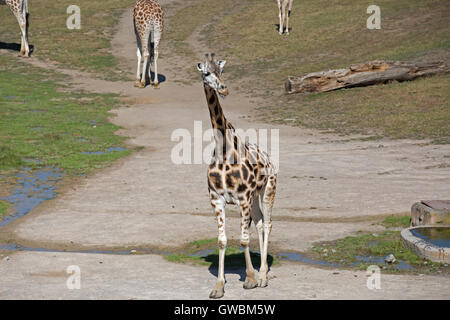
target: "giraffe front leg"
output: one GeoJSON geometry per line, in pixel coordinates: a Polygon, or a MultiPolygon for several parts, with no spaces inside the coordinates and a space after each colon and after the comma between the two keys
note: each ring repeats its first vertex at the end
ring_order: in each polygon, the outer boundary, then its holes
{"type": "Polygon", "coordinates": [[[157,62],[159,55],[159,44],[161,36],[161,30],[159,25],[155,24],[154,29],[154,76],[153,87],[156,89],[160,89],[159,85],[158,72],[157,62]]]}
{"type": "Polygon", "coordinates": [[[154,89],[159,89],[160,87],[159,88],[158,72],[157,65],[157,61],[159,54],[158,49],[159,48],[155,47],[154,58],[154,78],[153,85],[154,89]]]}
{"type": "Polygon", "coordinates": [[[288,10],[288,12],[286,16],[286,30],[285,34],[288,35],[289,35],[289,20],[290,12],[292,11],[288,10]]]}
{"type": "Polygon", "coordinates": [[[17,21],[18,21],[21,32],[21,48],[19,54],[20,57],[24,57],[26,52],[25,47],[26,26],[26,23],[21,16],[17,16],[17,21]]]}
{"type": "Polygon", "coordinates": [[[283,33],[283,29],[282,14],[282,7],[281,0],[277,0],[279,12],[279,34],[281,35],[283,33]]]}
{"type": "Polygon", "coordinates": [[[141,88],[145,88],[146,84],[146,75],[148,71],[147,71],[148,69],[149,55],[148,51],[144,51],[144,61],[143,65],[142,74],[139,86],[141,88]]]}
{"type": "Polygon", "coordinates": [[[246,289],[251,289],[257,287],[258,283],[255,271],[252,264],[250,252],[249,247],[250,238],[249,237],[249,230],[251,222],[250,216],[250,212],[251,202],[248,202],[240,205],[241,213],[241,236],[240,243],[244,250],[245,259],[246,265],[246,278],[243,286],[245,290],[246,289]]]}
{"type": "Polygon", "coordinates": [[[213,299],[217,299],[223,297],[224,293],[224,286],[225,282],[224,271],[225,254],[227,242],[227,239],[225,231],[225,202],[223,198],[219,197],[216,193],[210,192],[211,204],[214,209],[217,221],[218,227],[218,236],[219,258],[219,263],[218,276],[216,284],[214,288],[210,293],[209,297],[213,299]]]}

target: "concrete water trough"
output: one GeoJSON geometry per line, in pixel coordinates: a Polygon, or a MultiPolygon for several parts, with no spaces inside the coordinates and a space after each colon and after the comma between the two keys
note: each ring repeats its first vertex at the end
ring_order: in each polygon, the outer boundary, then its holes
{"type": "Polygon", "coordinates": [[[409,228],[401,230],[401,237],[404,244],[421,257],[436,262],[450,263],[450,225],[444,225],[440,226],[432,225],[425,225],[409,228]]]}
{"type": "Polygon", "coordinates": [[[411,227],[402,230],[401,237],[404,244],[421,257],[428,259],[435,262],[439,262],[450,263],[450,200],[423,200],[414,204],[411,209],[411,227]]]}

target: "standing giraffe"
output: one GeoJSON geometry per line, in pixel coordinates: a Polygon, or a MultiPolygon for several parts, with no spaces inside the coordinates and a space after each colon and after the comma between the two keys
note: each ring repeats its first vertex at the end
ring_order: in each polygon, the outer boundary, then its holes
{"type": "Polygon", "coordinates": [[[30,51],[28,41],[28,0],[3,0],[6,4],[11,10],[15,16],[19,24],[21,31],[21,49],[19,55],[25,57],[29,57],[30,51]]]}
{"type": "Polygon", "coordinates": [[[159,45],[160,40],[163,30],[163,10],[157,0],[137,0],[134,8],[133,17],[135,32],[137,40],[137,56],[138,60],[135,86],[142,88],[144,88],[146,84],[147,69],[150,79],[150,84],[152,84],[151,77],[149,59],[154,61],[154,78],[153,85],[155,89],[159,88],[157,64],[159,45]],[[142,55],[144,58],[143,68],[141,76],[141,63],[142,55]],[[154,48],[152,53],[149,49],[149,45],[154,48]]]}
{"type": "Polygon", "coordinates": [[[222,71],[226,61],[215,61],[213,53],[210,60],[206,54],[206,61],[197,65],[198,70],[202,73],[204,88],[214,134],[215,148],[207,174],[209,195],[211,204],[214,209],[218,226],[219,266],[217,284],[210,294],[210,298],[221,298],[224,294],[224,263],[227,240],[225,232],[225,204],[234,204],[239,206],[241,217],[241,231],[240,242],[244,249],[246,265],[246,278],[243,287],[248,290],[257,286],[264,287],[268,285],[267,274],[268,270],[267,257],[268,241],[272,226],[271,215],[275,196],[277,176],[274,165],[267,154],[254,145],[241,140],[231,123],[225,117],[219,102],[218,93],[222,98],[228,95],[228,90],[222,79],[222,71]],[[252,265],[249,249],[249,228],[253,219],[258,232],[261,258],[261,264],[258,276],[252,265]]]}
{"type": "Polygon", "coordinates": [[[289,32],[289,19],[291,12],[293,1],[294,0],[277,0],[279,11],[279,22],[280,20],[279,27],[279,35],[283,34],[283,31],[284,21],[286,21],[286,33],[288,36],[289,32]],[[288,5],[288,12],[286,16],[286,8],[288,5]]]}

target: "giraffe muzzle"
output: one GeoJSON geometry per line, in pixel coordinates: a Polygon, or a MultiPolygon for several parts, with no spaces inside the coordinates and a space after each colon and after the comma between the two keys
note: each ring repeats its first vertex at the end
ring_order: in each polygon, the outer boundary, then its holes
{"type": "Polygon", "coordinates": [[[225,89],[219,89],[218,92],[221,96],[222,98],[226,97],[229,93],[228,88],[223,88],[225,89]]]}

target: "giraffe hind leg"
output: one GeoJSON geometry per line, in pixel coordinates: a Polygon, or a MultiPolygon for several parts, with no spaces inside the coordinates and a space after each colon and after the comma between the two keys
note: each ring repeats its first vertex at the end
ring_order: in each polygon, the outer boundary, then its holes
{"type": "Polygon", "coordinates": [[[158,25],[155,23],[154,27],[153,40],[153,55],[154,71],[154,75],[153,86],[155,89],[159,89],[158,69],[157,64],[158,59],[159,55],[159,44],[161,36],[161,31],[158,25]]]}
{"type": "Polygon", "coordinates": [[[259,286],[264,287],[268,285],[267,272],[268,274],[268,265],[267,261],[268,251],[268,242],[272,227],[272,220],[271,216],[275,197],[276,189],[276,175],[270,175],[267,183],[264,190],[264,194],[261,200],[261,205],[263,216],[263,250],[261,254],[261,265],[259,275],[259,286]]]}
{"type": "Polygon", "coordinates": [[[240,244],[244,249],[244,253],[246,265],[246,278],[243,286],[245,290],[255,288],[258,286],[257,276],[252,264],[249,246],[250,239],[249,235],[250,231],[249,229],[251,224],[251,214],[253,198],[251,199],[247,199],[247,202],[240,203],[241,221],[241,237],[240,244]]]}

